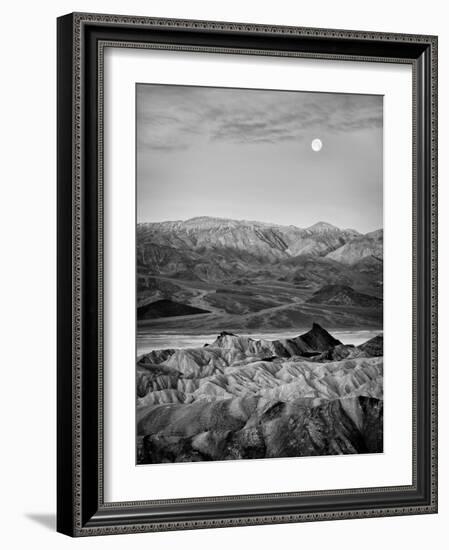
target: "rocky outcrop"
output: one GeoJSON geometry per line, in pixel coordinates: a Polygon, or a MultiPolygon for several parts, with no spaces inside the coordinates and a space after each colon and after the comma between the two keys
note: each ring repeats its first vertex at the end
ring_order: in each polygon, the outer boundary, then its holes
{"type": "Polygon", "coordinates": [[[359,349],[370,356],[374,357],[378,357],[383,356],[383,334],[381,334],[376,336],[364,343],[359,346],[359,349]]]}
{"type": "Polygon", "coordinates": [[[306,333],[294,338],[269,341],[265,340],[257,340],[243,336],[237,336],[231,333],[226,332],[222,332],[216,340],[210,345],[213,347],[218,347],[226,349],[233,349],[241,351],[249,355],[256,355],[260,358],[272,355],[280,357],[290,357],[298,355],[309,357],[342,343],[333,337],[317,323],[313,323],[312,329],[306,333]]]}
{"type": "MultiPolygon", "coordinates": [[[[138,371],[138,407],[144,406],[150,402],[143,397],[152,392],[168,392],[165,398],[161,393],[159,399],[173,400],[173,391],[177,392],[177,401],[188,404],[200,400],[213,400],[221,398],[254,396],[287,401],[294,397],[334,399],[362,394],[382,399],[383,362],[381,358],[358,357],[335,360],[323,359],[319,356],[308,360],[298,357],[287,359],[278,358],[268,361],[251,358],[246,362],[232,364],[226,367],[207,364],[203,367],[196,365],[195,370],[197,376],[193,377],[191,372],[185,375],[179,371],[175,374],[154,376],[145,372],[138,371]],[[315,361],[319,358],[321,362],[315,361]]],[[[362,351],[352,348],[362,355],[362,351]]]]}
{"type": "Polygon", "coordinates": [[[340,344],[316,356],[311,358],[310,361],[317,362],[337,361],[341,361],[344,359],[353,359],[370,357],[370,354],[353,345],[348,345],[340,344]]]}
{"type": "Polygon", "coordinates": [[[166,361],[169,357],[175,353],[176,349],[158,349],[150,352],[142,356],[138,360],[138,365],[143,367],[148,366],[150,367],[154,365],[158,365],[166,361]]]}
{"type": "Polygon", "coordinates": [[[241,403],[229,405],[229,401],[203,404],[194,411],[186,413],[188,418],[178,416],[177,430],[167,430],[143,436],[141,458],[141,463],[151,463],[268,458],[383,452],[382,424],[383,420],[383,405],[381,400],[365,397],[354,397],[346,399],[316,402],[297,400],[286,402],[271,402],[259,408],[249,401],[245,409],[241,403]],[[195,434],[194,427],[198,430],[195,434]]]}
{"type": "Polygon", "coordinates": [[[312,329],[308,332],[300,336],[301,340],[307,344],[312,350],[317,351],[325,351],[337,345],[341,344],[341,342],[333,337],[324,329],[317,323],[313,323],[312,329]]]}
{"type": "Polygon", "coordinates": [[[222,331],[213,343],[205,347],[179,350],[158,350],[139,358],[137,370],[137,425],[139,462],[144,463],[291,456],[307,456],[317,454],[338,454],[382,451],[383,358],[379,356],[379,336],[360,347],[345,346],[319,325],[315,323],[310,331],[295,338],[275,341],[259,340],[222,331]]]}
{"type": "Polygon", "coordinates": [[[222,331],[216,339],[210,346],[213,347],[217,347],[221,349],[231,349],[239,351],[248,355],[272,355],[272,349],[271,342],[264,340],[258,340],[245,336],[239,336],[229,332],[222,331]]]}

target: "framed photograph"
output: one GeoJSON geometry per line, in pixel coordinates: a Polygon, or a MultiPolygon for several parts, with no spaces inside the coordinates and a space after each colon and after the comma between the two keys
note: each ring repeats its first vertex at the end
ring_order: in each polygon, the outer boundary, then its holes
{"type": "Polygon", "coordinates": [[[79,536],[429,513],[437,512],[437,37],[427,36],[75,13],[58,18],[58,532],[79,536]]]}

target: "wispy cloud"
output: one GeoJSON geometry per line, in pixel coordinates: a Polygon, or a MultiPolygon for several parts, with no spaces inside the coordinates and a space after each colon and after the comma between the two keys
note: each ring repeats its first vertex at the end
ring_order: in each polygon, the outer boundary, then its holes
{"type": "Polygon", "coordinates": [[[137,134],[139,150],[171,151],[187,149],[197,143],[275,143],[301,140],[312,131],[345,133],[382,127],[382,96],[346,94],[331,94],[304,92],[288,92],[195,87],[144,84],[137,87],[137,134]]]}

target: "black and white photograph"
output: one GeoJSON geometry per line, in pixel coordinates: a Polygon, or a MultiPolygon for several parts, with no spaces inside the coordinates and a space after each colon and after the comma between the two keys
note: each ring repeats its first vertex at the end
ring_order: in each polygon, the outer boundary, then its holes
{"type": "Polygon", "coordinates": [[[137,464],[380,453],[383,448],[383,96],[311,92],[141,84],[136,85],[136,148],[137,190],[136,267],[137,371],[136,382],[137,464]]]}

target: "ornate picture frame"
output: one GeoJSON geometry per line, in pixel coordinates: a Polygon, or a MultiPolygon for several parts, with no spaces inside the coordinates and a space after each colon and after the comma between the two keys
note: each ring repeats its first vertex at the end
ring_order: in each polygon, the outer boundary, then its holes
{"type": "Polygon", "coordinates": [[[72,536],[81,536],[280,523],[432,513],[437,513],[437,36],[384,33],[111,15],[75,13],[58,18],[58,169],[58,386],[58,464],[57,531],[72,536]],[[173,51],[196,51],[235,55],[291,57],[348,61],[407,64],[412,67],[413,143],[413,264],[413,351],[412,379],[413,448],[412,481],[410,485],[331,490],[215,496],[154,500],[150,490],[145,501],[106,502],[104,498],[104,381],[103,340],[104,282],[103,249],[104,237],[103,136],[104,49],[110,46],[120,48],[149,48],[173,51]]]}

